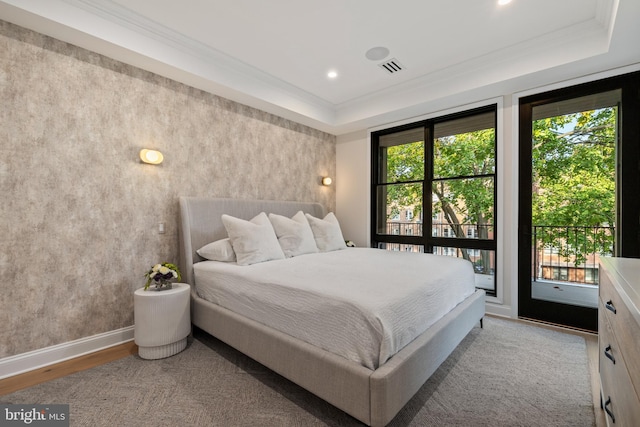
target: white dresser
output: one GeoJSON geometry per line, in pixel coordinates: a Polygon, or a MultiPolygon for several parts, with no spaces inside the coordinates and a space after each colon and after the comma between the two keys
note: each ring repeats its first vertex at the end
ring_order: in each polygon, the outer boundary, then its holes
{"type": "Polygon", "coordinates": [[[600,264],[599,317],[599,365],[601,384],[601,404],[607,415],[608,426],[640,426],[640,259],[620,258],[602,258],[600,264]]]}

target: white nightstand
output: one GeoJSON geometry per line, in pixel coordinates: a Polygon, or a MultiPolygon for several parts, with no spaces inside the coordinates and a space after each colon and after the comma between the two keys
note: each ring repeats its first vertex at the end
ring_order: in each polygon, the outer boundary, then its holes
{"type": "Polygon", "coordinates": [[[172,289],[157,291],[152,289],[145,291],[143,287],[134,292],[135,343],[139,346],[139,357],[146,359],[158,359],[168,357],[178,353],[186,348],[188,336],[191,328],[190,315],[190,285],[182,283],[174,283],[172,289]]]}

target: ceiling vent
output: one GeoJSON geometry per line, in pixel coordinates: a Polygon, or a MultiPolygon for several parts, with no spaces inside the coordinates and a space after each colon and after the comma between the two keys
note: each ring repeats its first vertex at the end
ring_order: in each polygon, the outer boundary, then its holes
{"type": "Polygon", "coordinates": [[[395,74],[405,69],[405,67],[401,64],[400,64],[398,60],[394,58],[391,59],[378,65],[381,67],[381,68],[390,74],[395,74]]]}

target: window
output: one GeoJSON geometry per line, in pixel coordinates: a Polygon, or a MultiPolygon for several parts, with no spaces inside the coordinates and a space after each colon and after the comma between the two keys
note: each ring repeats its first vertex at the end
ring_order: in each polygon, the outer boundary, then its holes
{"type": "Polygon", "coordinates": [[[599,270],[596,268],[586,268],[585,271],[585,282],[591,284],[595,283],[599,283],[599,270]]]}
{"type": "Polygon", "coordinates": [[[372,184],[371,235],[375,246],[382,249],[427,252],[464,258],[472,262],[477,275],[483,275],[483,286],[489,295],[495,295],[495,273],[496,149],[496,105],[437,118],[372,133],[372,184]],[[405,222],[405,226],[399,234],[389,232],[389,221],[405,222]],[[432,232],[422,233],[425,226],[432,232]]]}

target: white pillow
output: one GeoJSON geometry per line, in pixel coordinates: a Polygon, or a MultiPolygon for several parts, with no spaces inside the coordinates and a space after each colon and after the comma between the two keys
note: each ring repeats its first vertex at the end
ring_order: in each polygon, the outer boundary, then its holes
{"type": "Polygon", "coordinates": [[[268,216],[272,224],[279,242],[284,254],[287,258],[305,254],[318,252],[314,237],[308,221],[301,210],[290,219],[284,216],[271,213],[268,216]]]}
{"type": "Polygon", "coordinates": [[[229,262],[236,262],[236,256],[232,246],[229,238],[219,240],[215,241],[204,246],[196,251],[200,256],[208,260],[216,261],[229,262]]]}
{"type": "Polygon", "coordinates": [[[309,214],[306,215],[313,233],[318,249],[322,252],[327,252],[347,248],[337,219],[334,214],[331,212],[326,215],[324,219],[315,218],[309,214]]]}
{"type": "Polygon", "coordinates": [[[262,212],[249,221],[233,217],[229,215],[223,214],[221,218],[224,225],[227,231],[231,244],[236,255],[238,265],[249,265],[261,262],[285,258],[273,228],[266,214],[262,212]]]}

